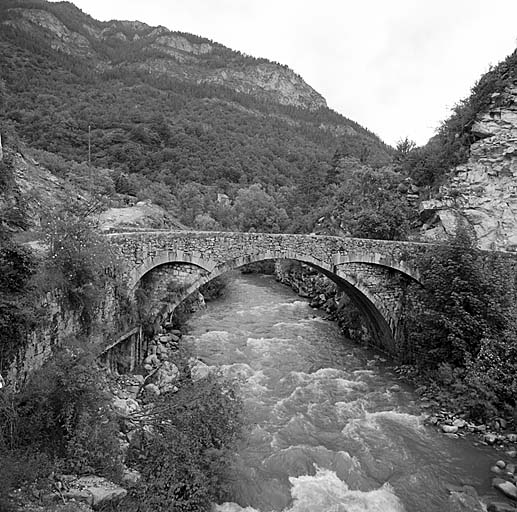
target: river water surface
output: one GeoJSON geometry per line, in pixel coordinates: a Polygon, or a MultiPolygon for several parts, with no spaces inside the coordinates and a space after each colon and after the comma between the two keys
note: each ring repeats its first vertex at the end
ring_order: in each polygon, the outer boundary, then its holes
{"type": "Polygon", "coordinates": [[[334,323],[324,319],[321,313],[310,308],[307,302],[269,276],[243,276],[231,282],[224,297],[209,304],[206,310],[197,313],[189,320],[189,341],[197,357],[209,365],[217,368],[226,376],[238,378],[245,405],[247,435],[240,448],[234,468],[232,501],[215,507],[218,512],[262,511],[305,512],[422,512],[444,512],[449,510],[447,485],[471,484],[481,493],[489,491],[489,468],[498,455],[487,447],[476,447],[466,440],[450,440],[431,427],[425,426],[411,389],[403,386],[400,392],[389,390],[397,382],[396,377],[378,363],[374,353],[359,347],[342,336],[334,323]]]}

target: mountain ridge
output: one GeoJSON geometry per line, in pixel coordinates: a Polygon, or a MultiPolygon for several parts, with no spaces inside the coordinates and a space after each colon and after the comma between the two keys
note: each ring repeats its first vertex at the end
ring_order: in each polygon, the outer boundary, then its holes
{"type": "MultiPolygon", "coordinates": [[[[302,78],[289,68],[267,60],[250,57],[207,39],[181,32],[171,31],[163,26],[153,27],[141,22],[111,20],[107,22],[96,21],[69,2],[60,2],[53,4],[29,0],[21,3],[24,7],[5,7],[3,24],[29,32],[36,29],[46,29],[52,49],[88,59],[101,60],[96,64],[101,70],[109,69],[117,65],[117,60],[132,59],[136,69],[146,69],[158,73],[195,80],[201,83],[211,83],[231,85],[235,91],[270,96],[281,104],[290,105],[316,110],[327,106],[323,97],[304,82],[302,78]]],[[[21,5],[18,1],[10,5],[21,5]]]]}

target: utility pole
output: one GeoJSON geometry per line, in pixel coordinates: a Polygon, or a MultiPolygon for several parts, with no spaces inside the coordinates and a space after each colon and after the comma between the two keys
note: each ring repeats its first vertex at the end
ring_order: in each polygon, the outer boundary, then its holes
{"type": "Polygon", "coordinates": [[[91,167],[91,127],[92,126],[88,125],[88,166],[91,167]]]}
{"type": "Polygon", "coordinates": [[[89,188],[91,196],[93,197],[92,173],[91,164],[91,126],[89,123],[88,128],[88,163],[89,183],[89,188]]]}

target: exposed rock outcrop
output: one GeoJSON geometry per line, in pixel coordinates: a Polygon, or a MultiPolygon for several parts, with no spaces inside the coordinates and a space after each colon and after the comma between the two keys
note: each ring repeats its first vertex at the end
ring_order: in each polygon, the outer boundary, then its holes
{"type": "Polygon", "coordinates": [[[206,82],[229,86],[229,83],[236,91],[257,96],[270,96],[280,104],[296,106],[313,110],[326,107],[326,100],[291,70],[274,64],[264,63],[256,65],[249,66],[242,70],[228,69],[216,71],[205,79],[206,82]]]}
{"type": "Polygon", "coordinates": [[[315,110],[326,107],[325,99],[290,69],[284,66],[261,59],[247,57],[206,39],[191,35],[171,31],[164,27],[151,27],[141,22],[117,21],[99,22],[81,12],[72,5],[67,6],[61,5],[58,9],[34,8],[12,8],[8,10],[9,16],[3,23],[29,34],[36,32],[43,33],[52,49],[88,60],[89,65],[101,71],[117,68],[118,64],[106,56],[111,54],[98,49],[104,45],[110,49],[117,46],[117,52],[126,51],[139,58],[122,64],[149,73],[162,74],[182,80],[220,85],[240,93],[251,94],[286,105],[315,110]],[[83,17],[84,23],[71,25],[62,12],[74,9],[73,18],[83,17]],[[142,47],[146,52],[139,53],[142,47]]]}
{"type": "Polygon", "coordinates": [[[114,231],[130,229],[185,229],[185,227],[177,221],[164,209],[147,200],[145,201],[140,201],[133,206],[117,208],[110,208],[98,214],[99,229],[102,231],[114,231]]]}
{"type": "Polygon", "coordinates": [[[30,32],[37,27],[53,34],[50,43],[52,49],[66,53],[79,55],[83,57],[91,57],[95,54],[87,38],[80,34],[71,30],[53,14],[43,9],[29,9],[15,8],[10,10],[20,15],[13,20],[6,20],[4,23],[23,30],[30,32]]]}
{"type": "Polygon", "coordinates": [[[451,179],[441,187],[438,197],[422,202],[421,211],[424,222],[424,236],[429,239],[441,239],[444,235],[453,233],[458,219],[464,217],[476,237],[480,248],[484,249],[517,251],[517,85],[511,84],[501,93],[493,93],[489,110],[479,115],[470,132],[479,139],[471,145],[469,161],[454,168],[451,179]]]}
{"type": "Polygon", "coordinates": [[[69,499],[74,499],[78,501],[82,501],[96,508],[98,508],[110,502],[118,501],[127,495],[127,490],[101,477],[95,476],[88,476],[79,478],[70,482],[70,488],[63,493],[63,496],[69,499]]]}

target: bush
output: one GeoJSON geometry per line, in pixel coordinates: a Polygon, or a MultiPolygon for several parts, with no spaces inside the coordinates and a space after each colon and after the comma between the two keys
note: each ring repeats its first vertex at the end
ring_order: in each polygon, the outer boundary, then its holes
{"type": "Polygon", "coordinates": [[[408,338],[412,361],[419,366],[420,371],[447,388],[450,392],[456,408],[463,408],[468,415],[476,419],[486,419],[497,412],[504,413],[514,412],[517,387],[516,373],[517,369],[517,330],[515,269],[503,255],[484,253],[473,246],[465,230],[460,226],[454,239],[447,244],[429,249],[427,256],[421,262],[423,287],[413,294],[413,306],[406,314],[409,327],[408,338]]]}
{"type": "Polygon", "coordinates": [[[36,269],[36,262],[34,256],[30,250],[13,242],[8,234],[0,231],[0,368],[0,372],[8,369],[13,359],[21,348],[25,344],[27,333],[36,321],[38,317],[33,298],[33,289],[31,281],[36,269]]]}
{"type": "Polygon", "coordinates": [[[511,302],[511,292],[497,275],[502,269],[496,268],[487,261],[488,256],[474,247],[464,228],[459,228],[455,237],[447,244],[429,249],[428,255],[421,260],[423,288],[417,292],[417,300],[420,305],[410,336],[410,342],[417,350],[417,361],[429,368],[436,368],[442,363],[447,363],[455,367],[463,367],[478,355],[484,338],[492,336],[499,337],[510,322],[508,309],[511,302]]]}
{"type": "Polygon", "coordinates": [[[115,418],[110,411],[108,397],[102,390],[104,378],[93,362],[93,356],[85,352],[62,349],[55,357],[33,373],[20,391],[11,395],[5,389],[0,396],[0,453],[6,458],[18,453],[26,453],[28,457],[41,457],[52,462],[56,470],[67,472],[89,473],[94,472],[112,478],[119,476],[121,467],[115,418]]]}
{"type": "Polygon", "coordinates": [[[70,210],[63,210],[57,212],[44,228],[49,251],[41,279],[45,291],[58,290],[66,308],[78,312],[85,327],[90,328],[105,295],[105,288],[110,279],[107,271],[116,267],[116,259],[109,245],[96,230],[93,222],[86,218],[77,216],[70,210]]]}
{"type": "Polygon", "coordinates": [[[186,381],[175,395],[164,394],[144,421],[152,426],[146,428],[147,432],[142,432],[140,449],[129,451],[144,479],[131,496],[132,504],[122,503],[124,510],[133,507],[140,511],[150,511],[173,510],[179,512],[198,512],[211,510],[211,502],[225,499],[228,489],[228,479],[232,450],[242,431],[242,404],[232,384],[211,375],[194,383],[186,381]]]}
{"type": "Polygon", "coordinates": [[[0,511],[7,512],[15,509],[11,505],[9,497],[10,491],[21,486],[27,482],[34,482],[46,478],[51,474],[53,467],[50,461],[46,455],[41,453],[35,453],[29,450],[23,450],[5,451],[0,448],[0,455],[1,459],[0,470],[0,511]]]}

